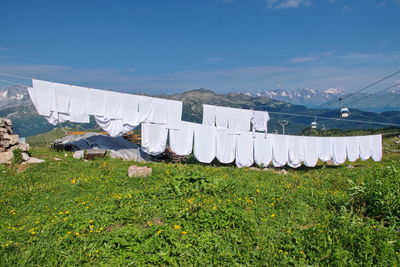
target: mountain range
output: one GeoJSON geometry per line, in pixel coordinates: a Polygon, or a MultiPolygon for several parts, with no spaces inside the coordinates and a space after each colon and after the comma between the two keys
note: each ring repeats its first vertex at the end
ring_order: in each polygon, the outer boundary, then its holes
{"type": "MultiPolygon", "coordinates": [[[[270,111],[269,132],[277,131],[281,134],[282,128],[278,123],[283,120],[288,120],[289,124],[286,128],[286,133],[295,134],[301,133],[305,127],[309,127],[314,120],[314,116],[331,118],[317,121],[319,128],[334,129],[356,129],[381,128],[385,126],[378,124],[372,122],[391,123],[400,124],[400,111],[392,111],[377,113],[358,110],[357,109],[351,110],[351,116],[348,118],[354,121],[338,118],[338,110],[309,108],[303,105],[298,105],[291,103],[272,99],[264,95],[255,96],[250,94],[239,93],[219,94],[207,89],[198,89],[176,94],[168,95],[159,95],[156,97],[179,100],[183,102],[183,120],[201,123],[202,117],[202,104],[208,104],[224,106],[247,109],[262,110],[270,111]],[[310,117],[297,116],[299,115],[306,115],[310,117]],[[362,122],[356,122],[353,120],[364,121],[362,122]],[[282,113],[290,113],[290,116],[282,113]]],[[[55,127],[47,122],[44,118],[38,115],[30,99],[26,88],[22,87],[10,87],[0,90],[0,117],[7,117],[13,120],[15,131],[21,136],[30,136],[51,130],[55,127]]],[[[66,123],[61,125],[77,129],[92,129],[97,127],[93,120],[88,124],[82,124],[66,123]]]]}

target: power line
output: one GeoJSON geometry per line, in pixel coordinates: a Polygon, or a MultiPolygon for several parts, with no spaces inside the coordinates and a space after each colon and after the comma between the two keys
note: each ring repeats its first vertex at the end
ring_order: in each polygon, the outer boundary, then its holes
{"type": "Polygon", "coordinates": [[[375,95],[379,93],[380,92],[387,90],[388,90],[395,87],[400,86],[400,83],[398,83],[396,84],[391,86],[384,89],[378,91],[372,94],[370,94],[366,96],[362,97],[362,98],[349,103],[346,103],[347,107],[348,106],[355,103],[360,101],[364,99],[375,95]]]}

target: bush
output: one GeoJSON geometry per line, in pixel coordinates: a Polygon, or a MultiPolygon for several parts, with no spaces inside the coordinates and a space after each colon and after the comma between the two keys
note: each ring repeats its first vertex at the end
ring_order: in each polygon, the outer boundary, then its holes
{"type": "Polygon", "coordinates": [[[15,149],[14,151],[13,149],[14,163],[15,164],[21,164],[23,161],[22,151],[19,149],[15,149]]]}

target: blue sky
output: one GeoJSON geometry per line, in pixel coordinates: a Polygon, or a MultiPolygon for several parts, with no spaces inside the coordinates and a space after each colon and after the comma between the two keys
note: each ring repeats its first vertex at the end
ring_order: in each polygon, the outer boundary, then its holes
{"type": "MultiPolygon", "coordinates": [[[[130,92],[161,93],[173,93],[191,89],[206,88],[222,93],[243,90],[256,91],[281,87],[291,89],[306,87],[315,89],[342,88],[350,92],[400,69],[400,0],[219,0],[73,1],[2,1],[0,16],[0,72],[99,88],[130,92]]],[[[400,76],[386,82],[387,86],[400,80],[400,76]]],[[[370,93],[385,86],[370,88],[370,93]]],[[[27,81],[12,79],[22,84],[27,81]]]]}

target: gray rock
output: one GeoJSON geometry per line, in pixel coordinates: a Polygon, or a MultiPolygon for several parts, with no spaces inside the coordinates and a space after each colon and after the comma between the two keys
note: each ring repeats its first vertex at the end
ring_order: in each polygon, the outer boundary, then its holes
{"type": "Polygon", "coordinates": [[[289,174],[287,173],[289,172],[284,169],[283,169],[279,171],[279,174],[285,175],[289,174]]]}
{"type": "Polygon", "coordinates": [[[28,161],[30,157],[28,154],[23,152],[22,154],[21,152],[22,157],[24,161],[28,161]]]}
{"type": "Polygon", "coordinates": [[[63,159],[57,158],[59,157],[54,157],[53,160],[57,161],[61,161],[63,159]]]}
{"type": "Polygon", "coordinates": [[[12,151],[8,151],[6,152],[0,152],[0,164],[11,164],[14,157],[14,155],[12,151]]]}
{"type": "Polygon", "coordinates": [[[29,160],[26,161],[26,163],[31,164],[41,163],[45,162],[44,160],[32,157],[30,157],[29,160]]]}
{"type": "Polygon", "coordinates": [[[106,153],[106,150],[104,149],[88,149],[85,154],[84,157],[85,159],[90,160],[92,159],[104,157],[106,153]]]}
{"type": "Polygon", "coordinates": [[[80,159],[84,157],[84,151],[82,150],[77,150],[79,151],[75,151],[73,155],[73,158],[78,159],[80,159]]]}
{"type": "Polygon", "coordinates": [[[152,169],[148,167],[140,167],[135,165],[131,165],[128,169],[128,176],[131,177],[146,177],[152,175],[152,169]]]}
{"type": "Polygon", "coordinates": [[[11,147],[10,150],[14,150],[19,149],[23,152],[25,152],[29,151],[30,147],[30,145],[26,143],[21,143],[16,145],[11,147]]]}

